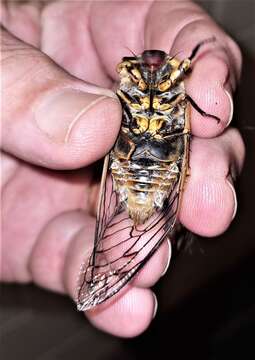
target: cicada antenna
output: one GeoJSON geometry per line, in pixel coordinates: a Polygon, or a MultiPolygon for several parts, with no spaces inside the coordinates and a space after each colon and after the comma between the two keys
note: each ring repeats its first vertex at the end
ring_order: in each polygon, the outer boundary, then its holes
{"type": "MultiPolygon", "coordinates": [[[[214,35],[213,37],[206,39],[197,44],[193,50],[192,50],[191,54],[188,58],[190,61],[193,60],[197,53],[200,48],[205,44],[209,43],[214,42],[216,41],[216,37],[214,35]]],[[[182,50],[180,50],[172,56],[170,54],[170,50],[168,53],[171,59],[175,58],[178,55],[184,51],[182,50]]]]}
{"type": "Polygon", "coordinates": [[[137,57],[138,55],[132,51],[129,47],[125,46],[126,49],[132,53],[134,57],[137,57]]]}
{"type": "Polygon", "coordinates": [[[201,47],[202,46],[205,44],[211,43],[216,41],[216,37],[214,35],[213,37],[206,39],[197,44],[193,50],[192,50],[191,54],[188,58],[191,62],[192,60],[196,55],[198,51],[201,47]]]}
{"type": "Polygon", "coordinates": [[[183,50],[181,50],[177,52],[172,56],[170,54],[170,50],[169,53],[170,59],[176,58],[175,57],[183,52],[183,50]]]}

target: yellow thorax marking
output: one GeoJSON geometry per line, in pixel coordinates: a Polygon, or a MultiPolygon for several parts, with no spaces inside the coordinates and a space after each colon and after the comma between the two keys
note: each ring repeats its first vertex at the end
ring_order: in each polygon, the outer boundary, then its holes
{"type": "Polygon", "coordinates": [[[141,105],[137,103],[130,103],[130,107],[135,110],[141,110],[141,105]]]}
{"type": "Polygon", "coordinates": [[[158,87],[161,92],[163,92],[169,89],[171,85],[171,81],[169,79],[159,84],[158,87]]]}
{"type": "Polygon", "coordinates": [[[171,105],[168,103],[161,104],[161,99],[157,97],[154,97],[153,102],[153,108],[156,110],[164,111],[170,109],[171,105]]]}
{"type": "Polygon", "coordinates": [[[175,69],[178,68],[178,67],[180,63],[180,61],[176,58],[170,58],[168,62],[169,62],[170,66],[175,69]]]}
{"type": "Polygon", "coordinates": [[[139,90],[144,91],[147,87],[147,86],[144,80],[141,78],[139,81],[138,86],[139,90]]]}
{"type": "Polygon", "coordinates": [[[145,132],[149,132],[150,133],[153,135],[157,133],[161,128],[164,122],[165,122],[165,118],[159,116],[148,119],[147,117],[140,115],[136,115],[135,117],[137,128],[133,129],[134,133],[136,134],[140,134],[145,132]]]}
{"type": "Polygon", "coordinates": [[[125,69],[126,67],[130,67],[131,65],[129,61],[124,61],[122,62],[117,65],[117,69],[116,69],[119,74],[123,69],[125,69]]]}
{"type": "Polygon", "coordinates": [[[165,121],[166,120],[162,117],[153,117],[150,121],[149,127],[148,131],[152,133],[153,134],[154,134],[161,129],[162,126],[165,121]]]}
{"type": "Polygon", "coordinates": [[[159,98],[155,96],[153,99],[153,104],[152,105],[155,110],[158,110],[160,107],[160,99],[159,98]]]}
{"type": "Polygon", "coordinates": [[[150,105],[150,101],[148,96],[144,96],[146,97],[141,97],[140,100],[142,104],[142,106],[144,109],[148,109],[150,105]]]}
{"type": "Polygon", "coordinates": [[[136,122],[137,128],[135,129],[133,129],[133,131],[135,134],[139,134],[144,133],[147,129],[148,131],[148,121],[149,121],[147,117],[140,115],[137,114],[134,118],[136,122]]]}
{"type": "Polygon", "coordinates": [[[141,79],[141,75],[140,71],[136,68],[135,68],[131,70],[131,72],[137,80],[140,80],[141,79]]]}

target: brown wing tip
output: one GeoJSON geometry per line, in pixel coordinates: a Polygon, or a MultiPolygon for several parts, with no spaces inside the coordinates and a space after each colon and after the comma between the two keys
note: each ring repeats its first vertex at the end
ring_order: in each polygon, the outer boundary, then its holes
{"type": "Polygon", "coordinates": [[[88,288],[80,293],[76,302],[78,311],[85,311],[89,310],[98,305],[104,302],[109,298],[116,294],[135,273],[138,266],[133,267],[130,271],[123,276],[116,275],[115,272],[96,276],[100,277],[106,280],[104,284],[98,282],[91,283],[88,288]],[[113,278],[116,280],[112,282],[113,278]]]}

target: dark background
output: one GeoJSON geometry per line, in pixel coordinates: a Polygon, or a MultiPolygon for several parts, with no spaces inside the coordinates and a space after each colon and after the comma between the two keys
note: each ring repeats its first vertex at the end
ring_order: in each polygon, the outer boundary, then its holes
{"type": "Polygon", "coordinates": [[[177,258],[165,277],[161,280],[155,289],[159,302],[158,314],[150,327],[144,334],[134,339],[124,340],[112,337],[93,328],[84,318],[81,313],[76,312],[73,302],[68,298],[45,291],[33,286],[3,285],[1,289],[0,329],[1,335],[1,359],[8,360],[24,359],[28,360],[75,359],[105,360],[159,358],[161,349],[166,355],[161,358],[195,359],[247,359],[255,358],[254,336],[255,332],[255,239],[254,235],[255,221],[254,213],[255,205],[254,183],[255,179],[255,99],[254,95],[255,81],[255,0],[224,1],[217,0],[200,2],[212,15],[237,41],[241,47],[244,58],[242,80],[235,99],[235,109],[233,125],[239,128],[245,141],[247,154],[243,173],[237,184],[238,201],[239,205],[237,216],[228,231],[223,235],[212,240],[199,238],[194,242],[189,251],[184,252],[177,258]]]}

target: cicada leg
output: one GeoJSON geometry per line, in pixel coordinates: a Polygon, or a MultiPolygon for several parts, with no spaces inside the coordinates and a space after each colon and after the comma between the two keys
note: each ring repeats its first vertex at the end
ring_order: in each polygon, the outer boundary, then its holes
{"type": "Polygon", "coordinates": [[[204,117],[210,117],[216,120],[219,124],[221,120],[217,116],[207,113],[199,107],[193,99],[187,94],[186,93],[186,98],[190,103],[194,109],[198,111],[200,115],[202,115],[204,117]]]}
{"type": "Polygon", "coordinates": [[[206,44],[209,43],[213,42],[217,39],[214,37],[207,39],[202,41],[196,45],[192,51],[190,56],[187,58],[181,61],[177,68],[171,73],[170,80],[172,85],[174,84],[181,79],[182,79],[185,74],[186,73],[187,73],[191,66],[192,62],[192,61],[201,47],[206,44]]]}

